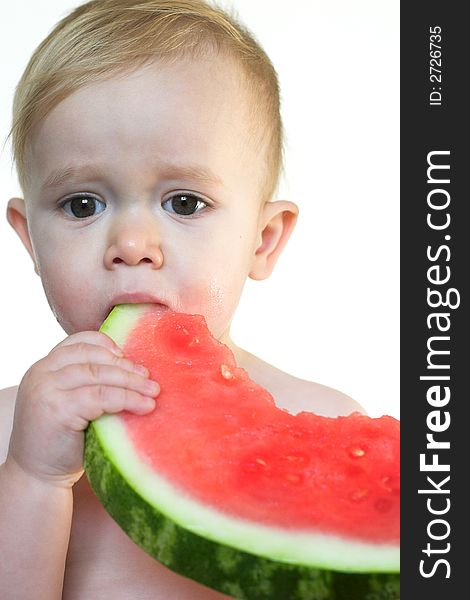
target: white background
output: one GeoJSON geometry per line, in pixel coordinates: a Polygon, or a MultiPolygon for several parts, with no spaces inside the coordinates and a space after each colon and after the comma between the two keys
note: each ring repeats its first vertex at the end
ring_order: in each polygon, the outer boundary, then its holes
{"type": "MultiPolygon", "coordinates": [[[[278,72],[281,84],[284,122],[287,135],[286,176],[282,184],[280,197],[291,199],[300,205],[299,224],[272,277],[266,282],[248,282],[232,330],[235,342],[287,372],[339,389],[356,399],[373,417],[388,413],[399,418],[399,73],[399,0],[241,0],[225,0],[223,6],[234,6],[270,56],[278,72]]],[[[0,157],[0,177],[3,208],[0,220],[1,294],[0,388],[17,384],[25,370],[65,336],[49,309],[38,277],[34,273],[31,261],[4,217],[8,197],[20,194],[7,143],[0,157]]],[[[0,86],[1,144],[8,134],[13,90],[34,48],[61,17],[78,4],[78,0],[17,0],[3,4],[0,34],[0,86]]]]}

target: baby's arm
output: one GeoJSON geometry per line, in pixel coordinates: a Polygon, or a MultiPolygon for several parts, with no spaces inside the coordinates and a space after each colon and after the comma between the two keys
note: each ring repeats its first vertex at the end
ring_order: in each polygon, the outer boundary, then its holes
{"type": "Polygon", "coordinates": [[[24,473],[19,469],[11,468],[6,464],[0,466],[0,528],[1,532],[0,547],[1,560],[0,579],[0,596],[11,600],[24,599],[53,600],[61,598],[65,563],[71,526],[72,506],[72,490],[60,487],[53,487],[24,473]]]}
{"type": "Polygon", "coordinates": [[[104,413],[115,413],[125,409],[141,415],[154,408],[153,398],[158,392],[158,385],[148,380],[147,373],[123,357],[115,343],[103,334],[95,332],[83,332],[69,337],[28,370],[19,386],[12,432],[7,456],[4,464],[0,466],[0,597],[11,600],[31,598],[38,600],[57,600],[61,599],[66,556],[71,528],[72,508],[72,487],[83,473],[84,432],[89,422],[104,413]]]}

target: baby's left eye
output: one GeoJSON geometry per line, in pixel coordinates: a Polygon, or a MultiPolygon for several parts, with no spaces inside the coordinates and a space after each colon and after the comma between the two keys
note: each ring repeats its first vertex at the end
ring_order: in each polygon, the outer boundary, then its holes
{"type": "Polygon", "coordinates": [[[192,215],[209,205],[198,197],[188,193],[180,193],[172,196],[163,202],[162,207],[167,211],[182,216],[188,216],[192,215]]]}

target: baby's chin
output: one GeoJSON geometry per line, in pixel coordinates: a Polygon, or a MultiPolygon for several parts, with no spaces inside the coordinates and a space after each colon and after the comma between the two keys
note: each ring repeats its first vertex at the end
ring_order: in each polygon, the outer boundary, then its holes
{"type": "Polygon", "coordinates": [[[78,315],[77,314],[73,315],[66,313],[57,311],[53,309],[53,312],[57,321],[67,335],[72,335],[84,331],[98,331],[102,324],[103,320],[102,315],[98,314],[78,315]]]}

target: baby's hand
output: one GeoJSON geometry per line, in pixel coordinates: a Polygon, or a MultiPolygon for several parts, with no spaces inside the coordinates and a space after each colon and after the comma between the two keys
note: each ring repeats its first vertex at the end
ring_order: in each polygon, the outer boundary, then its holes
{"type": "Polygon", "coordinates": [[[89,331],[72,335],[59,344],[44,358],[35,363],[26,373],[19,387],[7,462],[14,463],[31,476],[58,486],[71,487],[83,474],[84,431],[89,422],[106,413],[115,413],[125,410],[138,414],[149,413],[155,406],[154,398],[159,392],[159,385],[149,380],[147,369],[124,358],[115,343],[103,333],[89,331]]]}

